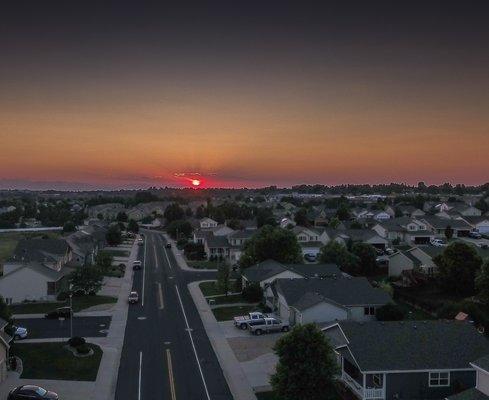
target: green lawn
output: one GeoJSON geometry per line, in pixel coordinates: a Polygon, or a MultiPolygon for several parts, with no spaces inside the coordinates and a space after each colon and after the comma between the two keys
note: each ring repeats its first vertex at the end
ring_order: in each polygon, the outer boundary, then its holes
{"type": "Polygon", "coordinates": [[[192,268],[199,269],[218,269],[220,265],[224,264],[226,264],[221,262],[215,261],[187,261],[188,266],[192,268]]]}
{"type": "Polygon", "coordinates": [[[95,381],[97,376],[99,366],[103,353],[99,346],[92,344],[87,345],[93,349],[94,355],[87,357],[75,357],[68,349],[64,348],[65,343],[37,343],[15,344],[11,347],[10,354],[15,355],[22,359],[23,365],[22,379],[43,379],[64,380],[87,381],[95,381]]]}
{"type": "Polygon", "coordinates": [[[217,305],[224,304],[243,303],[247,303],[247,301],[243,298],[241,294],[232,294],[234,295],[222,296],[209,298],[206,300],[210,300],[210,299],[214,300],[214,304],[217,305]]]}
{"type": "Polygon", "coordinates": [[[256,393],[256,396],[258,400],[280,400],[276,397],[275,392],[271,391],[267,392],[264,392],[256,393]]]}
{"type": "Polygon", "coordinates": [[[114,257],[129,257],[130,253],[129,251],[121,249],[110,249],[108,250],[102,250],[103,252],[113,256],[114,257]]]}
{"type": "Polygon", "coordinates": [[[432,315],[422,310],[416,308],[408,304],[401,301],[396,301],[396,303],[404,312],[406,316],[405,319],[408,320],[410,319],[415,320],[427,320],[436,319],[432,315]]]}
{"type": "Polygon", "coordinates": [[[244,315],[252,311],[256,311],[258,307],[255,305],[251,305],[249,306],[243,306],[225,307],[221,307],[212,309],[214,315],[218,321],[223,321],[232,320],[234,316],[244,315]]]}
{"type": "Polygon", "coordinates": [[[200,282],[199,286],[202,292],[205,297],[210,296],[218,295],[220,294],[224,294],[224,293],[217,285],[215,281],[213,282],[200,282]]]}
{"type": "MultiPolygon", "coordinates": [[[[46,313],[60,307],[69,306],[69,299],[65,302],[28,302],[10,306],[12,313],[17,314],[39,314],[46,313]]],[[[101,304],[116,303],[117,299],[116,297],[106,296],[91,296],[73,297],[73,309],[75,313],[89,307],[101,304]]]]}

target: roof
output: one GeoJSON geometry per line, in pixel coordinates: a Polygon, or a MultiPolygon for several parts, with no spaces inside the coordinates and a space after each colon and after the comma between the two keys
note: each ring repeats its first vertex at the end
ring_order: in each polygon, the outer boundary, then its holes
{"type": "MultiPolygon", "coordinates": [[[[363,371],[394,371],[448,369],[461,369],[470,368],[470,362],[479,358],[489,353],[489,341],[468,322],[437,320],[422,321],[380,322],[376,321],[362,323],[350,321],[342,321],[338,322],[348,341],[348,347],[352,353],[359,368],[363,371]]],[[[326,329],[325,334],[329,335],[326,329]]]]}
{"type": "Polygon", "coordinates": [[[447,397],[448,400],[489,400],[489,396],[486,395],[477,389],[475,388],[471,388],[467,390],[466,390],[454,395],[447,397]]]}
{"type": "Polygon", "coordinates": [[[8,325],[8,321],[4,320],[5,319],[0,318],[0,330],[3,330],[4,327],[8,325]]]}
{"type": "Polygon", "coordinates": [[[46,261],[56,262],[68,252],[69,246],[65,239],[26,239],[19,241],[15,249],[11,258],[12,261],[20,261],[22,260],[27,261],[48,262],[46,261]]]}
{"type": "Polygon", "coordinates": [[[485,356],[480,358],[473,362],[471,363],[474,365],[484,370],[489,372],[489,353],[485,356]]]}
{"type": "Polygon", "coordinates": [[[273,260],[266,260],[247,268],[243,271],[243,275],[248,281],[253,282],[259,282],[267,279],[286,271],[285,266],[278,262],[273,260]]]}
{"type": "Polygon", "coordinates": [[[206,242],[208,247],[211,248],[223,248],[230,247],[230,245],[226,236],[215,235],[214,234],[206,236],[206,242]]]}
{"type": "Polygon", "coordinates": [[[0,330],[0,337],[1,341],[3,341],[7,347],[7,348],[11,346],[9,344],[13,338],[10,336],[2,330],[0,330]]]}
{"type": "Polygon", "coordinates": [[[265,261],[264,261],[247,268],[243,271],[243,275],[249,282],[260,282],[270,278],[288,270],[306,278],[332,276],[334,275],[341,276],[341,271],[336,264],[283,264],[270,259],[265,261]]]}
{"type": "Polygon", "coordinates": [[[256,232],[256,231],[248,229],[242,229],[244,230],[239,230],[234,232],[229,235],[229,238],[238,239],[244,239],[251,238],[256,232]]]}
{"type": "Polygon", "coordinates": [[[435,216],[424,216],[420,219],[437,229],[444,229],[449,226],[454,229],[461,229],[472,230],[472,226],[465,221],[461,219],[456,219],[442,218],[435,216]]]}
{"type": "Polygon", "coordinates": [[[348,278],[340,277],[338,278],[310,279],[278,279],[276,282],[277,289],[284,297],[288,305],[303,310],[319,302],[332,302],[343,306],[366,305],[381,305],[386,304],[391,301],[390,296],[384,291],[380,289],[372,287],[366,278],[362,277],[358,277],[348,278]],[[315,302],[311,302],[313,298],[315,302]]]}

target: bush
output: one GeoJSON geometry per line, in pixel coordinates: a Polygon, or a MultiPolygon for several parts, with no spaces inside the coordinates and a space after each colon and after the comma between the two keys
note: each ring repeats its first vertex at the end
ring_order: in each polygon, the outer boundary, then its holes
{"type": "Polygon", "coordinates": [[[185,247],[185,246],[188,242],[188,240],[186,238],[182,238],[180,239],[176,242],[177,246],[177,248],[181,249],[185,247]]]}
{"type": "Polygon", "coordinates": [[[405,315],[402,309],[398,305],[391,303],[389,303],[377,309],[376,316],[377,320],[382,321],[399,321],[404,319],[405,315]]]}
{"type": "Polygon", "coordinates": [[[90,351],[90,347],[86,344],[84,344],[77,347],[76,348],[77,353],[80,354],[85,355],[89,353],[90,351]]]}
{"type": "Polygon", "coordinates": [[[242,294],[243,298],[248,302],[258,302],[262,300],[263,296],[263,291],[259,284],[257,283],[252,283],[248,285],[243,289],[242,294]]]}
{"type": "Polygon", "coordinates": [[[60,292],[57,296],[57,301],[65,301],[69,298],[69,294],[66,292],[60,292]]]}
{"type": "Polygon", "coordinates": [[[82,337],[80,337],[74,336],[76,337],[73,337],[68,340],[68,344],[72,347],[77,348],[81,346],[86,344],[86,340],[82,337]]]}

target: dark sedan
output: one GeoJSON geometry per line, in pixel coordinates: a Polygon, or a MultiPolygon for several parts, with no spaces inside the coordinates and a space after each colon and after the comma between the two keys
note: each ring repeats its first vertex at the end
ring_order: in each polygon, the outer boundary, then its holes
{"type": "Polygon", "coordinates": [[[36,399],[43,400],[59,400],[58,394],[47,390],[41,387],[33,385],[23,385],[16,388],[10,391],[7,400],[32,400],[36,399]]]}
{"type": "Polygon", "coordinates": [[[63,318],[68,319],[66,318],[71,318],[72,313],[70,307],[62,307],[45,314],[45,318],[52,319],[56,319],[63,318]]]}

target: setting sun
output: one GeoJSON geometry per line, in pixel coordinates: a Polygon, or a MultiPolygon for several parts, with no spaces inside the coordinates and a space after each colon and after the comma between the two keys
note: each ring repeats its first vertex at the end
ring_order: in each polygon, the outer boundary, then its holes
{"type": "Polygon", "coordinates": [[[197,179],[193,179],[191,182],[193,186],[200,186],[201,182],[201,181],[197,179]]]}

